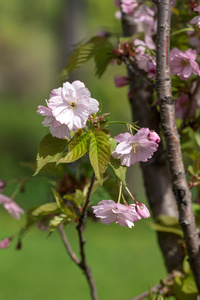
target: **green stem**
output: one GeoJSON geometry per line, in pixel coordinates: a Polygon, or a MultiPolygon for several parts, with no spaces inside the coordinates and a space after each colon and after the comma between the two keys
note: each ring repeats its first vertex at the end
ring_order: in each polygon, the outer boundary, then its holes
{"type": "Polygon", "coordinates": [[[190,27],[188,28],[184,28],[176,31],[171,34],[171,36],[174,36],[183,32],[194,31],[195,31],[194,28],[190,27]]]}

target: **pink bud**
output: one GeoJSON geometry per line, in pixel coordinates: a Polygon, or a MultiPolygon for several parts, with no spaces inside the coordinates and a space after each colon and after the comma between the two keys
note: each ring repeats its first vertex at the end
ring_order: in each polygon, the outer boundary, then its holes
{"type": "Polygon", "coordinates": [[[0,247],[1,249],[5,249],[9,247],[11,243],[12,239],[12,237],[8,237],[10,238],[6,238],[1,241],[0,242],[0,247]]]}
{"type": "Polygon", "coordinates": [[[118,87],[122,87],[128,85],[130,81],[129,77],[125,76],[115,76],[114,81],[114,82],[117,88],[118,87]]]}
{"type": "Polygon", "coordinates": [[[158,134],[154,131],[150,131],[148,137],[148,139],[151,141],[155,141],[153,142],[159,143],[160,142],[160,138],[158,134]]]}
{"type": "Polygon", "coordinates": [[[139,205],[136,205],[136,210],[138,215],[142,218],[148,218],[150,217],[150,213],[148,209],[144,204],[140,203],[139,205]]]}

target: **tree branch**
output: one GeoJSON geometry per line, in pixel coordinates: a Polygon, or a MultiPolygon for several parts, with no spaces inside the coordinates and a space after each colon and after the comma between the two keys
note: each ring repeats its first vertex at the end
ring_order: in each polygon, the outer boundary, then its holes
{"type": "Polygon", "coordinates": [[[79,265],[79,266],[83,271],[86,276],[88,283],[90,287],[92,299],[94,300],[98,300],[98,298],[94,280],[92,276],[91,270],[88,265],[86,261],[86,258],[84,248],[85,242],[86,242],[83,237],[83,232],[85,227],[85,223],[87,214],[87,211],[90,200],[92,190],[95,180],[95,174],[93,174],[91,181],[90,187],[89,187],[87,196],[85,204],[81,215],[79,219],[79,222],[76,228],[77,228],[79,240],[80,249],[80,253],[81,259],[79,265]]]}
{"type": "Polygon", "coordinates": [[[86,261],[86,257],[84,249],[85,242],[86,242],[83,237],[83,233],[85,226],[86,219],[87,215],[87,211],[90,200],[92,190],[95,180],[95,175],[93,174],[90,185],[88,191],[86,201],[83,208],[82,213],[79,219],[79,222],[76,228],[77,228],[79,240],[80,252],[81,260],[79,260],[75,253],[73,251],[70,245],[62,225],[59,226],[59,232],[60,232],[63,243],[68,253],[71,258],[75,263],[77,265],[82,269],[87,279],[90,288],[91,294],[93,300],[98,300],[98,298],[94,280],[92,274],[91,270],[88,265],[86,261]]]}
{"type": "MultiPolygon", "coordinates": [[[[148,291],[145,292],[141,294],[136,297],[135,297],[131,300],[141,300],[149,296],[150,294],[150,292],[148,291]]],[[[160,284],[159,284],[155,285],[155,286],[151,288],[151,292],[153,293],[154,293],[161,289],[162,287],[162,285],[160,284]]]]}
{"type": "MultiPolygon", "coordinates": [[[[161,215],[166,215],[178,218],[178,213],[176,205],[176,201],[172,189],[171,180],[166,160],[162,142],[160,142],[158,150],[150,160],[144,163],[139,163],[142,171],[146,193],[154,219],[158,218],[161,215]]],[[[160,115],[154,103],[153,94],[154,89],[152,85],[151,86],[143,81],[144,80],[135,74],[127,67],[129,75],[131,79],[129,97],[133,118],[133,122],[137,120],[140,127],[147,127],[156,131],[159,135],[160,129],[160,115]]],[[[185,251],[178,241],[179,237],[173,234],[165,232],[156,232],[158,240],[165,262],[168,272],[172,272],[173,269],[181,270],[185,251]]],[[[137,32],[144,31],[144,27],[142,23],[138,23],[136,24],[129,19],[126,14],[122,14],[122,20],[123,32],[124,36],[132,36],[137,32]]]]}
{"type": "Polygon", "coordinates": [[[160,108],[161,124],[165,138],[169,164],[172,179],[173,191],[175,195],[179,211],[179,221],[183,231],[188,253],[190,263],[199,292],[200,294],[200,261],[199,240],[192,208],[191,196],[186,179],[180,146],[180,143],[175,121],[174,103],[171,92],[171,85],[169,61],[170,30],[171,10],[170,4],[171,0],[163,0],[157,2],[158,13],[157,46],[157,67],[156,88],[158,96],[160,108]]]}
{"type": "Polygon", "coordinates": [[[73,251],[70,245],[64,230],[63,227],[63,225],[61,224],[58,229],[59,229],[59,233],[60,232],[63,243],[64,244],[67,251],[72,260],[76,263],[75,264],[79,265],[80,263],[79,259],[78,258],[74,252],[73,251]]]}

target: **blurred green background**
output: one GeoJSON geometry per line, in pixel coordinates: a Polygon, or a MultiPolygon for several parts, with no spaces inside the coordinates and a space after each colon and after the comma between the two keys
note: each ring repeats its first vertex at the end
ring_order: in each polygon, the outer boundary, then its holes
{"type": "MultiPolygon", "coordinates": [[[[24,166],[24,163],[34,162],[40,140],[49,130],[41,125],[43,118],[36,113],[37,105],[44,105],[52,89],[59,87],[58,76],[67,61],[67,56],[73,45],[82,40],[86,40],[100,31],[109,28],[114,32],[121,32],[120,22],[115,19],[114,14],[116,10],[113,1],[75,0],[36,0],[32,1],[16,0],[0,0],[0,55],[1,59],[0,74],[0,99],[1,103],[0,114],[0,177],[9,183],[5,190],[5,194],[11,196],[15,190],[16,182],[26,177],[28,181],[24,192],[17,195],[15,199],[18,204],[25,209],[44,203],[50,195],[49,186],[41,176],[32,177],[33,171],[24,166]]],[[[115,300],[130,299],[152,286],[165,276],[165,271],[160,252],[157,246],[156,234],[151,230],[148,219],[137,223],[133,229],[123,228],[114,224],[107,226],[89,221],[85,232],[87,256],[96,281],[100,300],[115,299],[115,300]]],[[[48,233],[34,229],[24,237],[22,250],[16,251],[13,246],[5,250],[0,251],[1,261],[0,276],[1,280],[0,299],[7,300],[47,299],[52,300],[70,299],[75,300],[85,300],[90,299],[88,286],[82,273],[74,264],[67,255],[57,232],[47,239],[48,233]]],[[[93,97],[102,101],[103,105],[103,112],[112,112],[110,119],[114,120],[131,121],[131,115],[127,96],[127,88],[115,88],[113,78],[116,74],[125,74],[125,68],[111,65],[104,76],[100,79],[94,78],[94,66],[91,62],[73,74],[71,80],[82,80],[91,92],[93,97]]],[[[25,221],[24,217],[19,221],[13,220],[11,216],[1,207],[0,230],[0,240],[15,233],[23,226],[25,221]]],[[[128,183],[132,192],[142,202],[146,201],[140,172],[137,165],[128,171],[128,183]]],[[[78,252],[76,231],[72,224],[66,231],[76,252],[78,252]]],[[[118,126],[110,128],[113,134],[119,134],[123,127],[118,126]]]]}

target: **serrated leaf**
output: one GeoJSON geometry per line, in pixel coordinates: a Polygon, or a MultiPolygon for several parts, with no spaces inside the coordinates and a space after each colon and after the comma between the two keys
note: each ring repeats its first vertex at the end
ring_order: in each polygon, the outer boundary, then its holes
{"type": "Polygon", "coordinates": [[[36,217],[41,216],[43,216],[55,213],[59,213],[60,211],[59,207],[58,207],[57,203],[47,203],[45,204],[40,206],[35,209],[31,212],[32,216],[36,217]]]}
{"type": "Polygon", "coordinates": [[[200,155],[198,155],[193,164],[193,169],[195,173],[195,174],[199,173],[200,169],[200,155]]]}
{"type": "Polygon", "coordinates": [[[166,232],[175,234],[180,236],[183,237],[183,233],[181,228],[178,222],[178,219],[175,218],[167,215],[160,215],[155,221],[151,223],[151,226],[154,230],[162,232],[166,232]]]}
{"type": "Polygon", "coordinates": [[[68,140],[63,139],[59,139],[55,137],[51,137],[53,136],[50,134],[49,134],[45,136],[40,143],[39,150],[37,157],[37,168],[35,173],[34,176],[48,163],[52,162],[56,162],[63,154],[68,144],[68,140]]]}
{"type": "Polygon", "coordinates": [[[117,178],[124,184],[125,187],[126,185],[126,177],[127,167],[121,165],[121,163],[119,159],[115,159],[111,156],[109,165],[117,178]]]}
{"type": "Polygon", "coordinates": [[[69,73],[76,70],[77,69],[82,65],[88,61],[93,57],[95,58],[96,64],[96,73],[99,77],[104,72],[106,67],[113,56],[112,46],[110,42],[109,42],[107,38],[99,36],[93,36],[88,42],[77,45],[75,49],[73,49],[68,58],[68,62],[61,74],[60,77],[62,80],[66,80],[69,76],[69,73]],[[103,56],[106,60],[102,61],[102,56],[100,53],[102,50],[103,56]],[[100,59],[102,62],[102,66],[99,65],[100,59]]]}
{"type": "Polygon", "coordinates": [[[70,216],[71,215],[73,215],[71,211],[67,208],[63,200],[59,194],[58,192],[53,189],[52,190],[52,191],[54,195],[56,202],[61,211],[66,214],[70,216]]]}
{"type": "Polygon", "coordinates": [[[98,131],[95,133],[91,133],[90,146],[89,151],[89,155],[90,161],[95,173],[96,178],[99,180],[100,184],[102,184],[103,176],[107,168],[110,158],[110,144],[108,136],[102,131],[98,131]]]}
{"type": "Polygon", "coordinates": [[[69,148],[67,153],[62,156],[57,162],[57,164],[64,163],[69,163],[73,162],[81,157],[88,151],[89,141],[89,137],[88,133],[83,133],[83,134],[79,136],[69,144],[69,148]]]}

